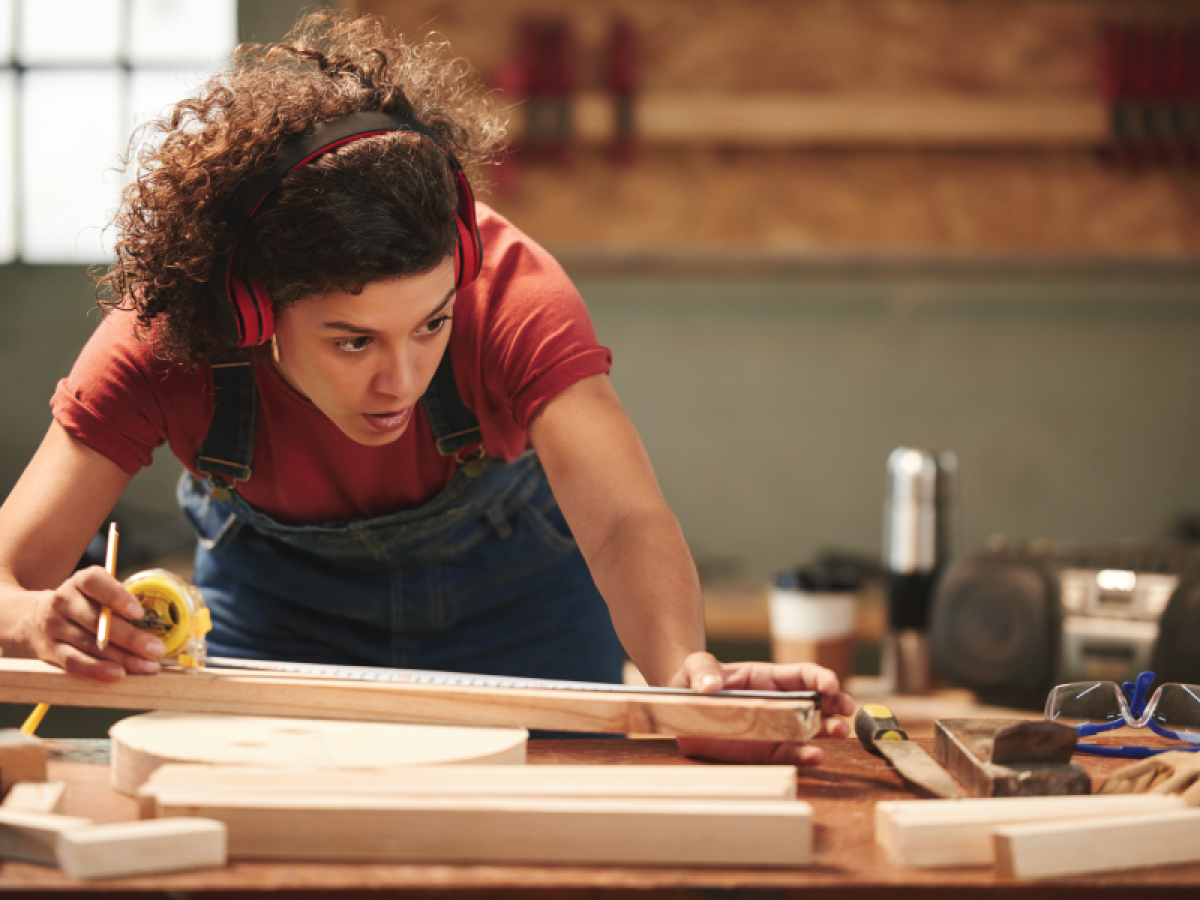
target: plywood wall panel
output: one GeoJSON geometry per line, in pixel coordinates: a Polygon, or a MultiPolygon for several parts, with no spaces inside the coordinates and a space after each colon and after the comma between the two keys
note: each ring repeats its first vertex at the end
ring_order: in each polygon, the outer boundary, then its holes
{"type": "Polygon", "coordinates": [[[634,166],[618,170],[608,164],[600,151],[584,154],[569,168],[529,168],[521,173],[521,189],[513,196],[488,198],[493,205],[539,240],[557,248],[597,245],[651,251],[695,246],[799,256],[880,251],[900,254],[1113,256],[1174,258],[1200,252],[1200,173],[1175,170],[1131,171],[1113,168],[1086,153],[935,153],[915,151],[741,151],[667,149],[643,152],[634,166]]]}
{"type": "MultiPolygon", "coordinates": [[[[904,146],[889,147],[717,149],[698,146],[641,147],[634,166],[615,168],[598,146],[580,150],[572,164],[562,168],[522,165],[516,190],[490,199],[536,238],[553,246],[588,246],[600,250],[716,247],[780,254],[881,253],[1151,257],[1180,258],[1200,252],[1200,181],[1195,170],[1179,167],[1135,171],[1105,164],[1094,150],[984,148],[966,151],[904,146]]],[[[596,0],[584,5],[544,0],[359,0],[358,11],[380,15],[413,37],[437,31],[486,74],[514,56],[518,22],[531,13],[568,16],[577,32],[581,89],[600,85],[600,49],[614,14],[633,20],[641,43],[643,89],[658,92],[757,92],[813,97],[974,97],[1096,100],[1100,28],[1108,20],[1200,20],[1200,0],[657,0],[596,0]]]]}

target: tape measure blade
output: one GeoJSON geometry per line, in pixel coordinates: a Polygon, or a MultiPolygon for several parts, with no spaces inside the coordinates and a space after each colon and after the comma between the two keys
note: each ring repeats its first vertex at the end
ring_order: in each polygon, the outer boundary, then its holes
{"type": "Polygon", "coordinates": [[[207,667],[298,674],[308,677],[341,680],[363,680],[421,685],[475,687],[510,689],[565,690],[662,695],[686,695],[696,697],[734,697],[779,700],[803,700],[819,702],[819,694],[812,691],[782,692],[733,690],[704,695],[689,689],[541,679],[512,676],[492,676],[431,670],[395,669],[376,667],[298,663],[218,657],[208,657],[207,667]]]}

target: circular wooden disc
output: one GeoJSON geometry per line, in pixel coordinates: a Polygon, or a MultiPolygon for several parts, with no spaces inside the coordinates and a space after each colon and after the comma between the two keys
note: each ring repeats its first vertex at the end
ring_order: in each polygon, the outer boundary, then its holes
{"type": "Polygon", "coordinates": [[[123,719],[110,729],[112,748],[112,782],[115,789],[132,795],[158,766],[169,763],[252,766],[276,769],[323,769],[379,771],[414,765],[447,764],[524,764],[528,733],[525,729],[405,724],[154,712],[123,719]]]}

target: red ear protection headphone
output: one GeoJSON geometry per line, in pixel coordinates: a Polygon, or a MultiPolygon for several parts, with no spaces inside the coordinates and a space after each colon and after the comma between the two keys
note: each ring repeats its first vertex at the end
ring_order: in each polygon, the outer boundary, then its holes
{"type": "MultiPolygon", "coordinates": [[[[279,152],[271,169],[251,181],[228,213],[227,227],[240,241],[256,211],[289,172],[338,147],[358,139],[395,131],[408,131],[433,139],[432,133],[415,119],[397,114],[380,112],[359,112],[340,117],[317,125],[288,141],[279,152]]],[[[265,343],[273,335],[275,326],[271,299],[262,283],[234,277],[232,269],[237,243],[217,261],[205,288],[214,316],[224,331],[230,346],[248,347],[265,343]]],[[[458,162],[449,151],[445,151],[454,176],[457,194],[455,271],[456,287],[464,287],[478,276],[482,262],[482,247],[476,223],[474,197],[467,179],[458,162]]]]}

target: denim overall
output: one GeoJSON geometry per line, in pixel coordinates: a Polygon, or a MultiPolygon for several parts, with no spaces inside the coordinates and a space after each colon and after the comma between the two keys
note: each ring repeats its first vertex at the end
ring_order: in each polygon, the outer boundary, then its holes
{"type": "MultiPolygon", "coordinates": [[[[460,466],[443,492],[422,506],[366,520],[305,526],[286,526],[253,509],[227,484],[250,476],[258,401],[252,361],[213,366],[216,401],[213,423],[196,461],[206,480],[184,473],[178,492],[179,503],[198,533],[194,578],[212,612],[213,628],[208,640],[210,655],[317,663],[379,666],[620,683],[624,656],[605,605],[557,505],[539,461],[531,450],[510,464],[480,455],[460,466]]],[[[422,403],[441,452],[454,453],[480,441],[478,421],[460,399],[448,351],[422,403]]]]}

